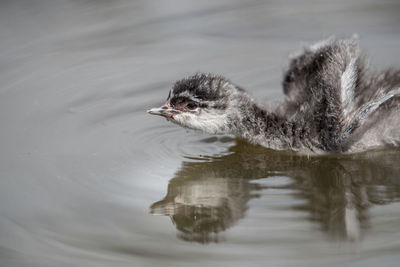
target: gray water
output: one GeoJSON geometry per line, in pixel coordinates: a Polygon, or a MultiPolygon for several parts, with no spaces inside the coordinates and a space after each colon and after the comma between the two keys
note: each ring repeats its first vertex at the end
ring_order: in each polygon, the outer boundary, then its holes
{"type": "Polygon", "coordinates": [[[161,104],[175,80],[198,71],[222,74],[245,88],[260,101],[275,101],[283,97],[280,82],[290,54],[306,44],[332,35],[347,36],[358,33],[363,48],[370,57],[371,66],[378,68],[389,66],[400,67],[400,2],[395,0],[337,1],[182,1],[77,1],[49,0],[27,1],[1,0],[0,9],[0,266],[255,266],[397,266],[400,259],[400,151],[377,151],[348,156],[306,157],[269,151],[226,136],[209,136],[181,129],[160,118],[147,115],[145,110],[161,104]]]}

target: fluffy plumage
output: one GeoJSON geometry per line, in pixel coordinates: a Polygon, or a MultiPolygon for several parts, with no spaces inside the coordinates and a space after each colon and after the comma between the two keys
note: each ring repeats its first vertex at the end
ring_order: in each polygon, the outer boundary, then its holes
{"type": "Polygon", "coordinates": [[[283,81],[283,88],[286,98],[277,108],[268,110],[260,106],[241,88],[222,77],[210,74],[197,74],[179,81],[174,86],[164,107],[150,110],[149,113],[165,116],[169,120],[184,127],[200,130],[212,134],[232,134],[253,143],[275,150],[290,150],[306,153],[347,152],[356,152],[383,146],[400,146],[400,71],[391,69],[376,74],[368,70],[361,55],[359,47],[355,39],[338,40],[330,39],[305,48],[304,52],[292,59],[283,81]]]}

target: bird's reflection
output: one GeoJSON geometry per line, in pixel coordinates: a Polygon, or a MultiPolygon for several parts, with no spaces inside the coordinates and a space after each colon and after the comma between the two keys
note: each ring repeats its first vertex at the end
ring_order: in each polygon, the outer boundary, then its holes
{"type": "Polygon", "coordinates": [[[345,240],[358,240],[363,235],[363,230],[368,228],[368,210],[371,206],[384,204],[399,200],[400,192],[400,151],[377,151],[354,155],[308,157],[268,151],[263,148],[250,145],[238,140],[236,145],[230,148],[230,154],[222,157],[211,157],[195,162],[183,162],[182,167],[170,181],[166,198],[151,205],[151,213],[170,216],[178,231],[178,236],[184,240],[205,243],[219,241],[219,234],[229,228],[245,215],[247,204],[250,199],[266,192],[262,190],[273,187],[277,189],[292,189],[294,197],[305,200],[300,205],[288,204],[290,209],[306,212],[310,221],[317,222],[321,229],[334,239],[345,240]],[[256,179],[273,177],[278,175],[291,178],[293,182],[280,185],[268,185],[268,183],[258,183],[256,179]]]}

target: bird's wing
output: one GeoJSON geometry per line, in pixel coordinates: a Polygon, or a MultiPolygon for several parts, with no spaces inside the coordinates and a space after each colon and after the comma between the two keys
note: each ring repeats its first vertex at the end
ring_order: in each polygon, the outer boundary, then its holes
{"type": "MultiPolygon", "coordinates": [[[[367,121],[372,119],[375,120],[380,118],[379,116],[374,119],[374,115],[382,109],[382,114],[389,115],[388,112],[391,108],[398,108],[400,104],[400,88],[396,88],[391,90],[387,92],[382,91],[378,91],[376,95],[373,100],[366,103],[360,107],[352,114],[351,119],[343,128],[343,133],[342,133],[340,142],[341,144],[342,150],[346,150],[358,139],[356,138],[363,135],[369,127],[367,121]]],[[[398,127],[398,125],[394,125],[392,126],[398,127]]]]}
{"type": "MultiPolygon", "coordinates": [[[[298,114],[302,117],[306,117],[310,121],[310,125],[315,131],[324,150],[335,151],[342,151],[344,133],[351,131],[352,127],[363,123],[362,117],[366,116],[378,108],[379,104],[369,107],[363,103],[358,101],[363,94],[363,88],[369,88],[366,81],[372,79],[366,72],[356,38],[336,40],[331,38],[324,41],[305,48],[304,52],[291,60],[289,67],[284,77],[283,88],[286,98],[286,108],[290,114],[298,114]]],[[[376,92],[377,89],[371,90],[376,92]]]]}
{"type": "Polygon", "coordinates": [[[400,83],[400,71],[391,70],[376,74],[369,73],[360,54],[360,50],[356,39],[336,40],[332,38],[305,48],[303,53],[293,58],[284,77],[283,88],[286,98],[283,108],[287,114],[295,119],[303,118],[318,136],[319,142],[324,150],[333,151],[344,151],[345,147],[355,136],[363,132],[366,127],[365,122],[383,106],[399,101],[400,97],[400,83]]]}
{"type": "Polygon", "coordinates": [[[289,102],[300,107],[304,103],[327,101],[336,105],[336,110],[339,108],[345,115],[349,114],[354,108],[355,101],[354,97],[356,89],[364,72],[364,65],[360,56],[359,48],[356,39],[352,39],[336,40],[331,38],[305,48],[303,53],[291,59],[289,67],[284,76],[283,85],[283,90],[289,102]]]}

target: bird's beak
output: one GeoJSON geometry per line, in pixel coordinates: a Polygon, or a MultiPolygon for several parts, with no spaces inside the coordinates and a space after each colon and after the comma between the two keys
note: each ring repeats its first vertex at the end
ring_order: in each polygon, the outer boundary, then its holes
{"type": "Polygon", "coordinates": [[[153,108],[147,111],[150,114],[154,115],[158,115],[163,116],[167,118],[171,118],[175,115],[179,113],[180,113],[180,111],[173,108],[168,104],[166,104],[162,106],[157,108],[153,108]]]}

